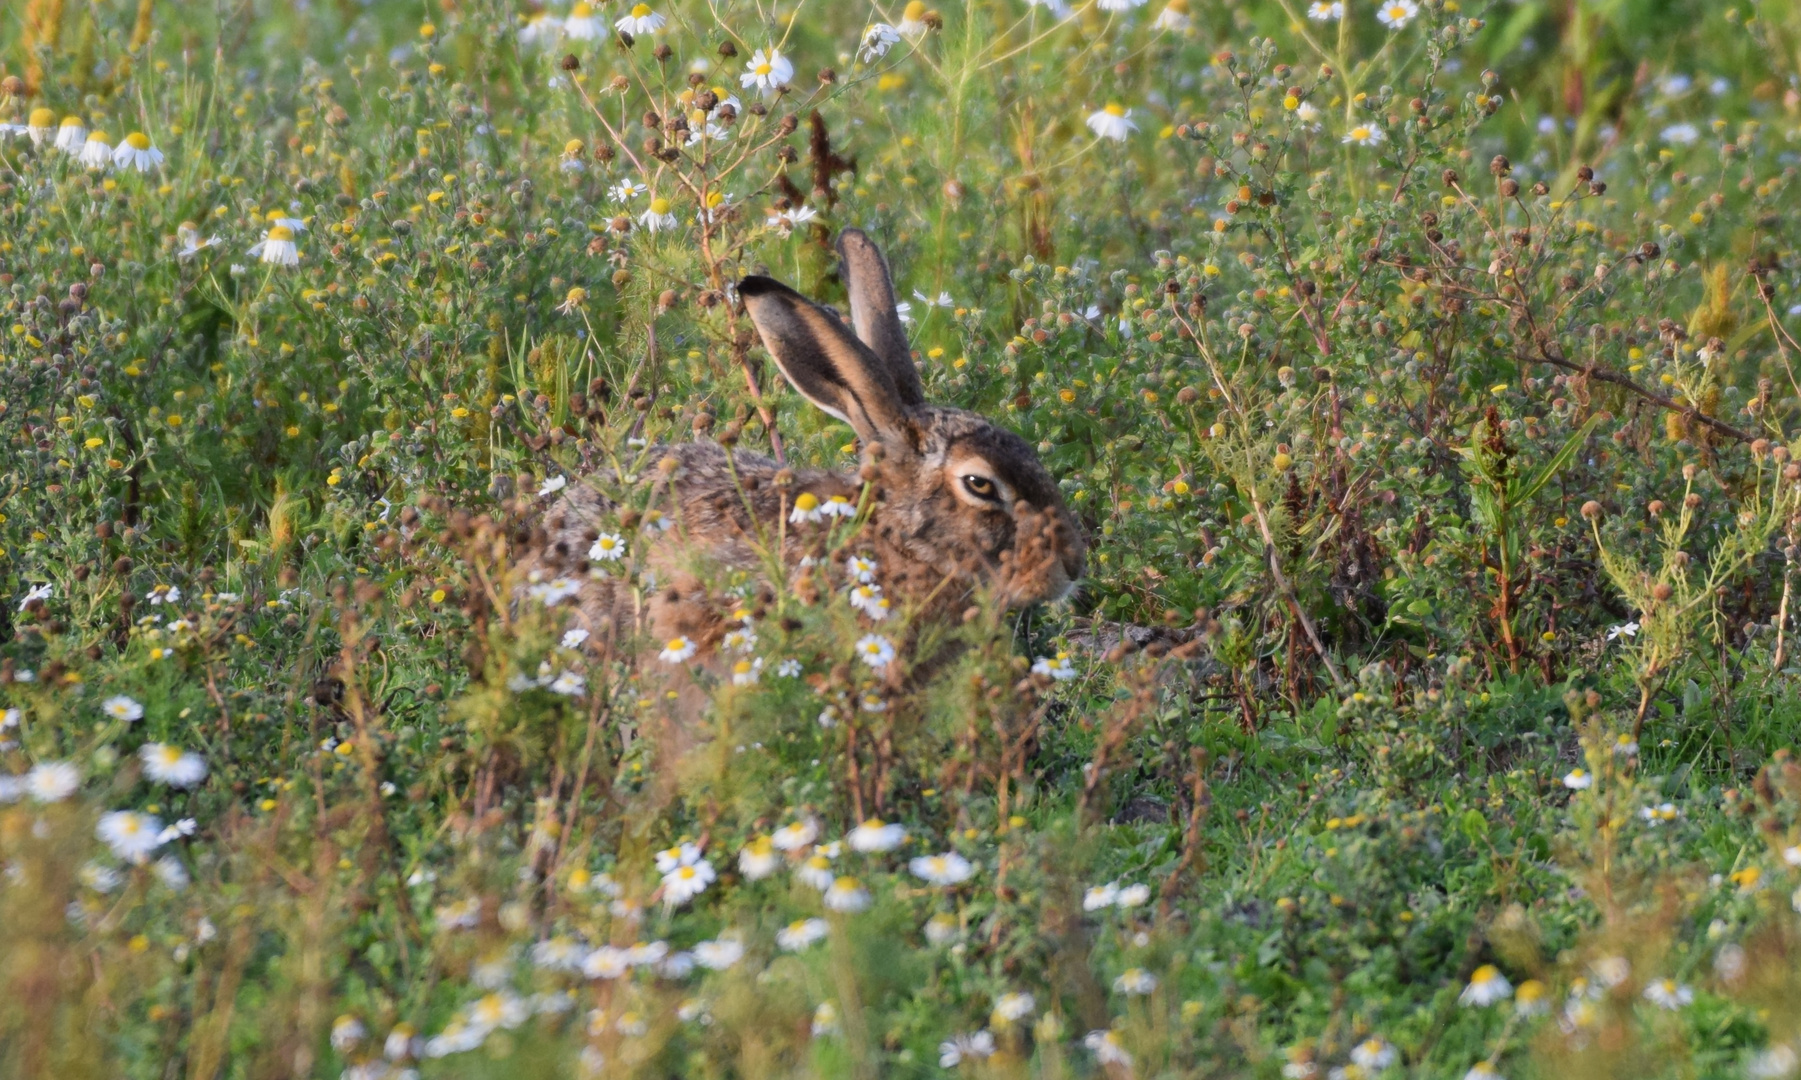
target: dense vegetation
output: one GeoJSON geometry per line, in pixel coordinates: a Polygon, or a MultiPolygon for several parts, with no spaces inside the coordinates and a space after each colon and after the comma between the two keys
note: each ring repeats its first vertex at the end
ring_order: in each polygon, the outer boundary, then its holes
{"type": "MultiPolygon", "coordinates": [[[[0,1070],[23,1077],[650,1076],[1786,1077],[1801,1070],[1801,716],[1791,591],[1801,547],[1800,342],[1801,8],[1650,0],[1199,5],[1188,0],[843,5],[732,0],[556,5],[17,1],[0,12],[0,1016],[0,1070]],[[663,446],[696,438],[854,471],[856,440],[790,389],[767,360],[733,285],[755,271],[841,304],[833,237],[858,225],[893,261],[927,398],[984,412],[1034,444],[1089,536],[1088,578],[1070,600],[1018,612],[982,601],[949,625],[902,608],[878,624],[846,595],[731,574],[713,584],[745,605],[742,679],[718,681],[705,731],[669,735],[657,643],[607,652],[565,632],[562,597],[519,573],[520,537],[560,487],[665,469],[663,446]],[[935,662],[919,678],[878,680],[851,646],[873,632],[935,662]]],[[[624,555],[594,567],[642,589],[644,545],[667,521],[629,501],[614,522],[624,555]]],[[[834,558],[857,555],[860,518],[834,527],[834,558]]]]}

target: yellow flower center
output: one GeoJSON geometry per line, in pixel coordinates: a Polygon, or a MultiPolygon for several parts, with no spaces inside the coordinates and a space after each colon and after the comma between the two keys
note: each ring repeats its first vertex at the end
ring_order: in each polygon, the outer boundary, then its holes
{"type": "Polygon", "coordinates": [[[572,7],[570,16],[572,19],[592,17],[592,10],[587,3],[577,3],[572,7]]]}
{"type": "Polygon", "coordinates": [[[766,62],[755,65],[754,70],[755,74],[762,76],[768,76],[772,70],[772,65],[766,62]]]}
{"type": "Polygon", "coordinates": [[[84,124],[79,117],[71,115],[65,117],[61,122],[61,127],[80,127],[84,124]]]}
{"type": "Polygon", "coordinates": [[[927,7],[923,0],[911,0],[903,11],[903,21],[917,22],[922,20],[927,11],[927,7]]]}
{"type": "Polygon", "coordinates": [[[665,199],[660,197],[652,200],[650,207],[651,213],[661,216],[669,213],[670,209],[670,203],[665,199]]]}
{"type": "Polygon", "coordinates": [[[672,652],[679,652],[686,648],[687,642],[685,638],[678,637],[670,640],[667,644],[667,649],[672,652]]]}
{"type": "Polygon", "coordinates": [[[809,492],[804,492],[797,497],[795,504],[797,508],[805,512],[809,512],[817,508],[820,504],[819,499],[813,494],[809,492]]]}
{"type": "Polygon", "coordinates": [[[753,666],[751,662],[747,660],[740,660],[734,664],[734,673],[739,674],[745,674],[750,672],[753,666]]]}
{"type": "Polygon", "coordinates": [[[1111,103],[1104,107],[1103,111],[1109,115],[1117,117],[1123,117],[1125,111],[1122,106],[1115,103],[1111,103]]]}
{"type": "Polygon", "coordinates": [[[277,225],[270,229],[267,236],[267,240],[275,242],[291,242],[293,238],[293,233],[291,229],[285,226],[277,225]]]}
{"type": "Polygon", "coordinates": [[[40,107],[31,111],[28,121],[30,127],[49,127],[55,120],[53,111],[47,108],[40,107]]]}
{"type": "Polygon", "coordinates": [[[149,149],[151,145],[150,141],[146,135],[140,132],[133,132],[127,136],[125,141],[127,145],[136,150],[143,151],[149,149]]]}
{"type": "Polygon", "coordinates": [[[102,144],[102,146],[109,145],[109,138],[102,132],[97,131],[89,134],[86,142],[102,144]]]}
{"type": "Polygon", "coordinates": [[[633,18],[643,18],[652,14],[651,10],[649,6],[641,3],[636,5],[632,8],[630,13],[633,18]]]}
{"type": "Polygon", "coordinates": [[[583,150],[583,142],[579,139],[571,139],[566,142],[563,153],[566,155],[577,155],[583,150]]]}

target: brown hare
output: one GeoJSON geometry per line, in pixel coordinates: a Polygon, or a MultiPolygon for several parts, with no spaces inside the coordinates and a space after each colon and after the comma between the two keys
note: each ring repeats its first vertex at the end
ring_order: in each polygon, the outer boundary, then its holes
{"type": "Polygon", "coordinates": [[[926,404],[883,255],[862,231],[846,229],[838,241],[852,324],[767,276],[746,276],[737,291],[766,348],[789,383],[812,404],[853,427],[862,448],[862,468],[854,475],[823,469],[785,469],[769,458],[702,441],[650,449],[642,477],[601,477],[570,483],[544,511],[524,566],[539,586],[576,591],[575,619],[598,648],[645,630],[669,660],[709,664],[728,634],[748,628],[749,618],[734,602],[708,593],[699,564],[750,570],[767,579],[778,554],[787,587],[807,592],[819,572],[837,573],[840,567],[820,562],[831,551],[858,557],[847,581],[872,619],[902,608],[927,619],[958,611],[984,586],[997,602],[1013,607],[1064,596],[1082,574],[1083,535],[1037,455],[1023,439],[973,412],[926,404]],[[616,506],[599,485],[646,485],[651,499],[641,529],[647,588],[636,594],[608,571],[625,544],[611,529],[616,506]]]}

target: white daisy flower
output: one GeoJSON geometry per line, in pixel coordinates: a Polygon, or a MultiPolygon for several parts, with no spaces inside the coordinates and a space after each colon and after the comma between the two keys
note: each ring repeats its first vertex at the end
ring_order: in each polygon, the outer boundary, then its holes
{"type": "Polygon", "coordinates": [[[697,846],[689,842],[683,842],[674,847],[657,852],[654,856],[658,873],[666,874],[679,867],[693,865],[700,861],[701,853],[697,846]]]}
{"type": "Polygon", "coordinates": [[[163,828],[159,838],[159,843],[167,843],[177,839],[193,836],[197,829],[197,821],[193,818],[183,818],[163,828]]]}
{"type": "Polygon", "coordinates": [[[581,41],[596,40],[603,36],[604,28],[601,20],[595,17],[592,7],[587,2],[577,2],[563,21],[562,28],[564,34],[571,39],[581,41]]]}
{"type": "Polygon", "coordinates": [[[529,47],[548,45],[563,31],[563,19],[543,13],[536,13],[527,17],[524,23],[517,32],[517,38],[520,44],[529,47]]]}
{"type": "Polygon", "coordinates": [[[694,946],[692,951],[696,963],[710,970],[725,970],[735,965],[744,955],[744,947],[741,941],[726,936],[719,939],[700,942],[694,946]]]}
{"type": "Polygon", "coordinates": [[[1145,4],[1148,0],[1098,0],[1098,6],[1100,10],[1117,13],[1127,12],[1145,4]]]}
{"type": "Polygon", "coordinates": [[[248,249],[247,254],[267,264],[285,266],[293,266],[298,264],[298,250],[294,240],[294,232],[290,227],[278,225],[268,230],[263,239],[248,249]]]}
{"type": "Polygon", "coordinates": [[[1036,1003],[1033,994],[1026,992],[1009,992],[996,999],[991,1018],[991,1023],[1010,1023],[1019,1021],[1032,1014],[1035,1010],[1036,1003]]]}
{"type": "Polygon", "coordinates": [[[821,1002],[816,1008],[810,1028],[811,1035],[816,1038],[836,1035],[840,1033],[837,1011],[831,1002],[821,1002]]]}
{"type": "Polygon", "coordinates": [[[903,825],[882,822],[872,818],[859,825],[848,834],[847,840],[852,849],[862,853],[888,852],[898,847],[906,840],[907,831],[903,825]]]}
{"type": "Polygon", "coordinates": [[[766,877],[773,873],[779,864],[779,857],[775,854],[774,845],[768,836],[759,836],[740,850],[738,863],[740,872],[747,880],[756,881],[766,877]]]}
{"type": "Polygon", "coordinates": [[[956,917],[941,911],[929,918],[923,927],[923,933],[929,943],[935,946],[943,946],[954,940],[960,935],[961,929],[956,917]]]}
{"type": "Polygon", "coordinates": [[[1386,0],[1377,11],[1378,20],[1384,25],[1394,30],[1399,30],[1418,15],[1420,8],[1414,0],[1386,0]]]}
{"type": "Polygon", "coordinates": [[[1114,990],[1131,996],[1144,996],[1154,991],[1158,984],[1157,977],[1143,969],[1134,967],[1125,972],[1114,980],[1114,990]]]}
{"type": "Polygon", "coordinates": [[[862,612],[869,617],[878,621],[886,619],[890,613],[891,603],[881,592],[880,586],[872,584],[864,584],[852,587],[848,594],[849,603],[854,608],[862,612]]]}
{"type": "Polygon", "coordinates": [[[1317,21],[1335,21],[1343,18],[1344,8],[1342,0],[1315,0],[1310,5],[1308,11],[1308,18],[1317,21]]]}
{"type": "Polygon", "coordinates": [[[824,892],[823,901],[827,909],[843,913],[854,913],[864,911],[870,904],[870,895],[854,877],[840,876],[824,892]]]}
{"type": "Polygon", "coordinates": [[[146,773],[152,780],[180,788],[192,787],[205,777],[208,769],[204,758],[171,745],[160,743],[149,743],[140,748],[140,756],[146,773]]]}
{"type": "Polygon", "coordinates": [[[103,712],[112,719],[128,723],[137,721],[144,716],[144,708],[140,703],[126,695],[116,695],[106,699],[101,706],[103,712]]]}
{"type": "Polygon", "coordinates": [[[145,862],[149,854],[161,845],[162,822],[156,816],[132,811],[113,811],[102,815],[96,827],[96,835],[109,846],[117,857],[137,865],[145,862]]]}
{"type": "Polygon", "coordinates": [[[1091,887],[1086,891],[1083,901],[1084,910],[1090,912],[1112,907],[1116,904],[1118,895],[1118,883],[1111,882],[1106,884],[1091,887]]]}
{"type": "Polygon", "coordinates": [[[1069,652],[1061,651],[1053,658],[1039,657],[1030,668],[1033,673],[1046,675],[1057,681],[1064,681],[1075,678],[1078,673],[1074,667],[1069,652]]]}
{"type": "Polygon", "coordinates": [[[939,1066],[946,1069],[957,1068],[962,1062],[986,1059],[995,1053],[995,1040],[989,1031],[984,1030],[970,1034],[960,1034],[939,1044],[939,1066]]]}
{"type": "Polygon", "coordinates": [[[131,132],[113,152],[112,159],[114,166],[121,169],[134,169],[140,172],[150,172],[162,165],[164,161],[164,156],[161,151],[152,145],[148,137],[142,132],[131,132]]]}
{"type": "Polygon", "coordinates": [[[581,645],[587,641],[591,633],[586,629],[577,627],[566,631],[559,640],[562,648],[570,650],[579,649],[581,645]]]}
{"type": "Polygon", "coordinates": [[[776,668],[777,677],[788,678],[796,678],[802,673],[803,667],[799,660],[790,658],[781,661],[776,668]]]}
{"type": "Polygon", "coordinates": [[[867,665],[878,670],[886,667],[895,658],[895,649],[889,640],[879,635],[870,634],[863,637],[857,642],[855,648],[858,655],[867,665]]]}
{"type": "Polygon", "coordinates": [[[594,540],[588,552],[588,558],[595,561],[606,562],[616,561],[624,557],[627,549],[626,541],[619,534],[603,533],[594,540]]]}
{"type": "Polygon", "coordinates": [[[539,497],[549,496],[564,489],[567,485],[568,481],[566,476],[559,475],[545,478],[537,492],[539,497]]]}
{"type": "Polygon", "coordinates": [[[1644,988],[1643,995],[1646,1000],[1666,1010],[1675,1010],[1691,1004],[1694,998],[1692,989],[1669,978],[1655,979],[1644,988]]]}
{"type": "Polygon", "coordinates": [[[1144,905],[1150,899],[1150,886],[1140,883],[1119,888],[1115,897],[1115,905],[1121,909],[1127,910],[1144,905]]]}
{"type": "Polygon", "coordinates": [[[747,652],[754,649],[758,639],[754,631],[748,627],[728,631],[721,639],[721,648],[728,651],[747,652]]]}
{"type": "Polygon", "coordinates": [[[1684,146],[1694,144],[1699,138],[1699,129],[1692,123],[1683,122],[1665,127],[1660,134],[1662,141],[1674,145],[1684,146]]]}
{"type": "Polygon", "coordinates": [[[816,523],[824,519],[827,515],[819,498],[811,492],[801,492],[796,498],[788,520],[792,523],[816,523]]]}
{"type": "Polygon", "coordinates": [[[58,128],[54,142],[55,148],[73,156],[80,155],[87,139],[88,133],[82,120],[78,117],[72,115],[63,117],[58,128]]]}
{"type": "Polygon", "coordinates": [[[1571,790],[1585,790],[1591,787],[1593,783],[1593,776],[1580,768],[1576,768],[1562,778],[1563,786],[1571,790]]]}
{"type": "Polygon", "coordinates": [[[56,133],[56,116],[50,108],[38,107],[29,114],[25,130],[35,147],[41,147],[52,140],[56,133]]]}
{"type": "Polygon", "coordinates": [[[1153,28],[1161,31],[1181,33],[1192,28],[1192,19],[1189,13],[1187,0],[1171,0],[1152,24],[1153,28]]]}
{"type": "Polygon", "coordinates": [[[802,206],[780,211],[768,217],[765,223],[766,227],[778,229],[785,234],[791,234],[794,228],[818,217],[817,211],[809,206],[802,206]]]}
{"type": "Polygon", "coordinates": [[[620,181],[609,189],[608,195],[613,201],[623,204],[631,201],[648,193],[649,189],[647,185],[628,178],[620,181]]]}
{"type": "Polygon", "coordinates": [[[1131,110],[1116,103],[1110,103],[1089,115],[1085,123],[1097,137],[1123,142],[1131,132],[1138,130],[1136,123],[1131,119],[1131,110]]]}
{"type": "Polygon", "coordinates": [[[825,516],[835,516],[843,518],[854,518],[857,513],[856,505],[845,495],[833,495],[824,502],[820,509],[825,516]]]}
{"type": "Polygon", "coordinates": [[[1650,806],[1642,807],[1640,811],[1641,818],[1649,824],[1654,826],[1673,821],[1679,817],[1679,812],[1672,803],[1666,802],[1654,807],[1650,806]]]}
{"type": "Polygon", "coordinates": [[[863,712],[880,714],[887,711],[890,706],[878,692],[871,690],[863,693],[859,700],[859,706],[863,712]]]}
{"type": "Polygon", "coordinates": [[[795,876],[803,883],[823,892],[831,887],[838,878],[831,865],[831,861],[826,855],[815,853],[795,868],[795,876]]]}
{"type": "Polygon", "coordinates": [[[1380,1037],[1372,1037],[1353,1048],[1350,1055],[1353,1063],[1372,1073],[1381,1071],[1394,1064],[1398,1056],[1395,1047],[1380,1037]]]}
{"type": "Polygon", "coordinates": [[[853,555],[846,559],[845,567],[847,576],[855,581],[863,583],[872,583],[878,568],[876,560],[865,556],[853,555]]]}
{"type": "Polygon", "coordinates": [[[923,0],[911,0],[903,10],[901,21],[896,25],[897,33],[909,40],[916,40],[921,37],[928,31],[929,27],[924,18],[928,10],[923,0]]]}
{"type": "Polygon", "coordinates": [[[1459,1003],[1469,1006],[1485,1007],[1507,999],[1513,993],[1513,986],[1495,965],[1482,965],[1473,972],[1469,983],[1460,995],[1459,1003]]]}
{"type": "Polygon", "coordinates": [[[974,874],[974,868],[966,858],[955,852],[947,852],[939,855],[916,857],[909,862],[909,868],[913,874],[932,885],[943,886],[952,886],[967,880],[974,874]]]}
{"type": "Polygon", "coordinates": [[[1369,146],[1378,145],[1385,141],[1387,135],[1380,127],[1368,124],[1360,124],[1351,128],[1341,140],[1344,144],[1353,144],[1361,146],[1369,146]]]}
{"type": "Polygon", "coordinates": [[[91,169],[103,169],[112,163],[113,148],[104,132],[89,132],[78,156],[79,162],[91,169]]]}
{"type": "Polygon", "coordinates": [[[1640,623],[1633,621],[1625,624],[1617,625],[1609,629],[1606,635],[1606,640],[1612,641],[1622,637],[1636,637],[1640,629],[1640,623]]]}
{"type": "Polygon", "coordinates": [[[22,612],[35,601],[42,600],[47,600],[51,597],[53,590],[53,585],[49,583],[42,583],[31,587],[21,599],[18,605],[18,610],[22,612]]]}
{"type": "Polygon", "coordinates": [[[776,830],[771,839],[772,843],[777,849],[790,852],[800,850],[812,844],[818,838],[818,826],[810,820],[800,820],[776,830]]]}
{"type": "Polygon", "coordinates": [[[1801,1057],[1790,1045],[1779,1043],[1756,1055],[1746,1064],[1746,1075],[1753,1080],[1786,1080],[1801,1071],[1801,1057]]]}
{"type": "Polygon", "coordinates": [[[565,936],[559,936],[537,942],[530,951],[533,964],[542,969],[557,971],[580,971],[587,954],[586,948],[579,942],[565,936]]]}
{"type": "Polygon", "coordinates": [[[642,227],[653,233],[676,228],[678,223],[676,217],[671,211],[671,205],[667,199],[660,197],[652,199],[647,210],[638,216],[638,220],[642,227]]]}
{"type": "Polygon", "coordinates": [[[581,584],[578,580],[567,577],[560,577],[548,582],[542,582],[528,586],[527,595],[548,607],[554,607],[566,599],[578,595],[581,589],[581,584]]]}
{"type": "Polygon", "coordinates": [[[595,949],[587,954],[581,962],[581,971],[588,979],[618,979],[630,969],[627,950],[609,944],[595,949]]]}
{"type": "Polygon", "coordinates": [[[41,803],[52,803],[61,801],[75,792],[79,786],[80,780],[79,772],[73,764],[65,761],[40,762],[27,772],[24,782],[25,792],[35,801],[41,803]]]}
{"type": "Polygon", "coordinates": [[[759,682],[763,662],[761,658],[746,658],[737,660],[733,665],[731,675],[733,684],[739,686],[753,685],[759,682]]]}
{"type": "Polygon", "coordinates": [[[705,890],[716,876],[709,862],[703,859],[689,865],[679,866],[663,875],[664,902],[672,906],[682,906],[705,890]]]}
{"type": "Polygon", "coordinates": [[[697,650],[696,644],[684,636],[679,636],[669,640],[657,656],[661,661],[672,664],[684,662],[694,656],[697,650]]]}
{"type": "Polygon", "coordinates": [[[1116,1065],[1129,1069],[1133,1063],[1133,1059],[1129,1052],[1125,1049],[1117,1031],[1096,1029],[1083,1038],[1084,1045],[1095,1055],[1097,1062],[1103,1065],[1116,1065]]]}
{"type": "Polygon", "coordinates": [[[654,33],[662,28],[666,23],[665,17],[655,12],[646,4],[638,3],[614,23],[615,29],[621,32],[637,36],[654,33]]]}
{"type": "Polygon", "coordinates": [[[776,933],[777,946],[785,951],[794,952],[803,951],[827,936],[829,928],[825,920],[817,918],[810,918],[795,921],[776,933]]]}
{"type": "Polygon", "coordinates": [[[886,55],[891,48],[901,40],[901,36],[895,28],[887,23],[877,22],[866,27],[859,42],[858,55],[860,62],[868,64],[886,55]]]}
{"type": "Polygon", "coordinates": [[[564,696],[581,696],[586,690],[585,675],[565,669],[549,684],[548,688],[551,692],[564,696]]]}
{"type": "Polygon", "coordinates": [[[1504,1080],[1500,1073],[1485,1061],[1478,1061],[1464,1075],[1463,1080],[1504,1080]]]}
{"type": "Polygon", "coordinates": [[[748,89],[755,88],[764,92],[765,96],[772,96],[776,88],[790,83],[794,73],[793,65],[772,46],[769,50],[757,49],[741,78],[741,87],[748,89]]]}

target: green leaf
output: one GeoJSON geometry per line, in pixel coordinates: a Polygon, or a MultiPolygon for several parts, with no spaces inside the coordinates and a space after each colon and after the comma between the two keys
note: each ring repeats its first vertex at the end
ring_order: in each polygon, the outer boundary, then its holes
{"type": "Polygon", "coordinates": [[[1512,496],[1511,502],[1516,506],[1522,505],[1547,484],[1573,457],[1580,445],[1599,422],[1600,418],[1599,414],[1590,417],[1588,421],[1572,435],[1553,457],[1525,486],[1512,496]]]}

